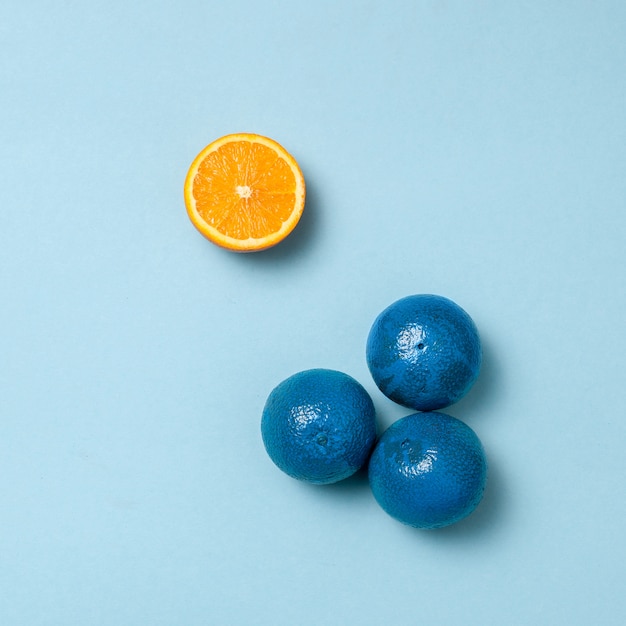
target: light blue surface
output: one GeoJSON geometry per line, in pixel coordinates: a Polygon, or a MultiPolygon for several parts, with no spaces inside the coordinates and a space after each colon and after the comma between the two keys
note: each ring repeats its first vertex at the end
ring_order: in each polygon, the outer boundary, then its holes
{"type": "Polygon", "coordinates": [[[625,444],[626,90],[626,4],[622,2],[161,2],[4,0],[0,6],[0,566],[0,622],[3,626],[60,625],[288,625],[473,624],[620,625],[626,622],[625,444]],[[366,335],[375,316],[394,300],[412,293],[437,293],[463,303],[480,329],[484,351],[483,372],[466,398],[445,411],[468,422],[484,443],[491,470],[485,500],[471,517],[452,528],[427,533],[405,528],[380,510],[362,478],[326,488],[304,485],[279,472],[264,451],[258,426],[269,390],[293,372],[313,367],[339,368],[363,383],[372,395],[383,426],[410,412],[384,399],[369,376],[364,356],[366,335]],[[185,214],[181,187],[190,161],[209,140],[239,130],[263,133],[279,141],[298,158],[308,184],[308,202],[301,224],[282,246],[260,255],[234,255],[214,247],[197,234],[185,214]]]}

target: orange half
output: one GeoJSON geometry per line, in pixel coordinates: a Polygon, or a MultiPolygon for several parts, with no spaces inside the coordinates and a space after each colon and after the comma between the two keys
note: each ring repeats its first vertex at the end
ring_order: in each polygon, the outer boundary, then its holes
{"type": "Polygon", "coordinates": [[[229,134],[211,143],[200,152],[191,165],[185,181],[184,194],[187,211],[192,222],[199,231],[213,243],[233,251],[246,252],[262,250],[277,244],[293,230],[301,217],[305,200],[305,182],[297,162],[283,147],[273,140],[256,134],[229,134]]]}

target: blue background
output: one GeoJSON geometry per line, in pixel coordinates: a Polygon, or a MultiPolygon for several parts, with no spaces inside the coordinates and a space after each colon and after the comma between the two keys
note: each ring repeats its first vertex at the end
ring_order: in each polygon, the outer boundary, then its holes
{"type": "Polygon", "coordinates": [[[625,390],[626,6],[623,2],[369,1],[267,2],[4,0],[0,7],[0,618],[1,625],[150,625],[613,624],[625,624],[625,390]],[[373,396],[381,429],[406,413],[377,392],[365,365],[365,341],[373,318],[393,300],[414,293],[437,293],[455,300],[472,315],[484,339],[484,370],[469,396],[447,411],[471,425],[482,439],[492,467],[485,499],[474,515],[450,529],[425,533],[397,524],[377,506],[362,475],[330,488],[301,484],[278,472],[264,452],[258,424],[269,390],[295,371],[313,367],[339,368],[361,381],[373,396]],[[186,217],[181,189],[189,163],[204,145],[225,133],[262,133],[279,141],[298,159],[308,184],[307,208],[298,229],[281,245],[265,253],[235,256],[203,240],[186,217]]]}

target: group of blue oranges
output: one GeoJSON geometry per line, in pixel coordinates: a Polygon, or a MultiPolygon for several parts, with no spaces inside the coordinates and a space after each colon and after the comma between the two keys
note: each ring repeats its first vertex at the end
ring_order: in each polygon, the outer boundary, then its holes
{"type": "Polygon", "coordinates": [[[366,351],[367,364],[376,385],[388,398],[417,412],[397,420],[378,437],[374,405],[370,396],[360,383],[345,373],[327,369],[312,369],[297,373],[280,383],[270,394],[263,410],[261,431],[265,449],[276,466],[291,477],[316,484],[331,484],[347,478],[367,465],[368,479],[375,499],[388,514],[403,523],[418,528],[432,529],[450,525],[468,516],[480,502],[486,485],[487,464],[482,444],[472,429],[463,422],[438,410],[457,402],[469,391],[479,374],[482,352],[478,331],[471,317],[453,301],[440,296],[423,294],[405,297],[388,306],[374,321],[367,340],[366,351]]]}

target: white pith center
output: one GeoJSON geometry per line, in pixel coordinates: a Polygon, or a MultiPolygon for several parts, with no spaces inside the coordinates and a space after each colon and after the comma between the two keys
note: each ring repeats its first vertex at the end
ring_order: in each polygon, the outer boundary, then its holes
{"type": "Polygon", "coordinates": [[[247,185],[241,185],[236,187],[236,191],[239,196],[244,199],[250,197],[252,193],[252,189],[247,185]]]}

